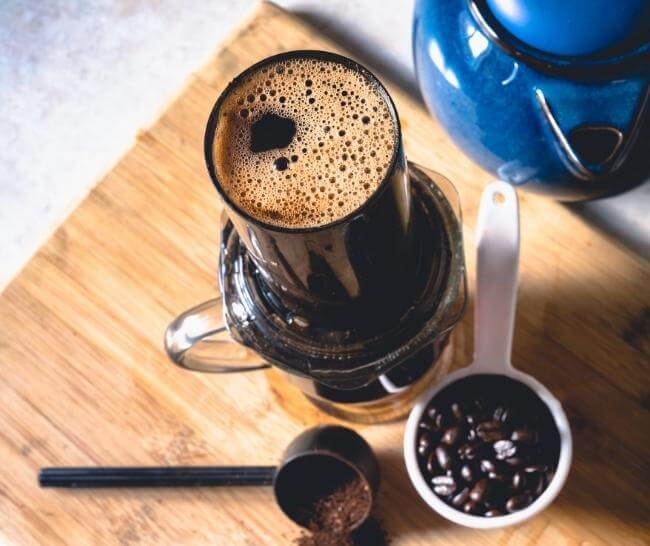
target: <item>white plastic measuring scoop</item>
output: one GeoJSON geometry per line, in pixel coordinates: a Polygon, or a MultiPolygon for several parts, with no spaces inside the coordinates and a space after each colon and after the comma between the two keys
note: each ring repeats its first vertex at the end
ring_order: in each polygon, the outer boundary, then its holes
{"type": "Polygon", "coordinates": [[[572,438],[567,418],[558,400],[544,386],[531,376],[515,369],[511,363],[511,355],[517,291],[519,255],[519,223],[517,194],[513,187],[503,182],[493,182],[487,186],[482,195],[477,222],[477,276],[474,339],[474,362],[469,366],[453,372],[422,395],[412,411],[407,422],[404,440],[404,453],[408,474],[418,493],[431,508],[447,519],[459,524],[476,528],[495,528],[520,523],[545,509],[560,492],[567,478],[572,458],[572,438]],[[467,514],[448,505],[435,495],[419,468],[416,453],[416,440],[419,421],[428,404],[444,387],[475,374],[498,374],[520,382],[531,389],[547,406],[555,422],[560,438],[559,458],[555,474],[545,491],[528,507],[510,514],[490,518],[482,516],[467,514]]]}

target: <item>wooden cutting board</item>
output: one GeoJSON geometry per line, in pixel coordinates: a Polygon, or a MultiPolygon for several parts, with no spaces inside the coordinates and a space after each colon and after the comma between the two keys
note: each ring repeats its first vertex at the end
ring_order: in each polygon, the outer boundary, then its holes
{"type": "MultiPolygon", "coordinates": [[[[268,464],[277,460],[286,444],[305,427],[331,420],[291,391],[273,392],[264,373],[222,377],[184,372],[169,363],[162,349],[163,329],[178,312],[215,294],[220,203],[206,173],[202,155],[202,133],[211,106],[230,78],[263,57],[285,50],[312,48],[340,51],[339,47],[298,19],[269,4],[263,4],[217,52],[209,65],[194,75],[172,105],[152,127],[142,132],[132,150],[114,167],[5,291],[0,301],[0,543],[9,545],[106,544],[287,545],[298,530],[280,514],[268,489],[62,491],[40,490],[35,483],[39,467],[50,465],[268,464]]],[[[550,387],[565,404],[575,435],[575,461],[566,488],[552,507],[526,525],[485,533],[452,525],[431,512],[415,494],[403,468],[401,443],[404,422],[358,428],[378,452],[383,474],[379,510],[396,546],[510,544],[648,544],[650,392],[648,369],[650,310],[648,265],[590,228],[566,208],[545,198],[521,193],[522,260],[514,362],[550,387]]],[[[387,83],[400,112],[408,158],[443,173],[456,184],[462,198],[470,286],[474,269],[474,230],[480,191],[490,177],[464,157],[416,100],[387,83]]],[[[471,307],[444,356],[458,366],[471,361],[471,307]]]]}

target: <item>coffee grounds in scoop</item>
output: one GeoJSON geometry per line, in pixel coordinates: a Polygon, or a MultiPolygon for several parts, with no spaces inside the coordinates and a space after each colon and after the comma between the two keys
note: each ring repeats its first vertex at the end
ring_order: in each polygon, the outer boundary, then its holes
{"type": "Polygon", "coordinates": [[[532,504],[545,490],[553,478],[559,456],[560,439],[553,418],[545,404],[527,386],[503,376],[491,375],[477,375],[457,381],[441,391],[429,404],[419,423],[416,449],[421,472],[436,495],[452,507],[465,513],[489,517],[495,517],[518,511],[532,504]]]}
{"type": "Polygon", "coordinates": [[[384,546],[388,545],[388,540],[385,532],[376,520],[372,519],[367,521],[358,528],[352,530],[366,514],[371,500],[367,485],[357,478],[344,484],[325,497],[318,500],[313,507],[313,515],[308,524],[309,531],[305,531],[293,542],[297,546],[384,546]]]}

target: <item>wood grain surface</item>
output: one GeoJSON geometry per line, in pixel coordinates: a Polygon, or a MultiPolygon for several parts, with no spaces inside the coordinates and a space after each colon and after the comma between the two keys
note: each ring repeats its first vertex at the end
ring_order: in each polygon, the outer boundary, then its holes
{"type": "MultiPolygon", "coordinates": [[[[54,465],[270,464],[277,460],[286,444],[306,426],[331,421],[295,393],[258,373],[222,377],[185,372],[171,365],[161,348],[164,328],[178,312],[215,294],[220,203],[205,171],[201,138],[210,108],[229,79],[260,58],[285,50],[312,48],[341,50],[298,19],[269,4],[262,4],[183,90],[153,127],[141,132],[133,149],[113,168],[0,297],[0,545],[102,544],[289,545],[299,530],[277,510],[269,489],[58,491],[37,488],[38,467],[54,465]]],[[[521,280],[514,346],[514,364],[539,378],[561,399],[569,415],[575,438],[575,461],[565,489],[552,507],[530,522],[514,528],[484,532],[454,526],[431,512],[413,491],[402,463],[402,423],[357,427],[378,452],[383,476],[378,511],[397,546],[497,544],[501,545],[648,544],[649,499],[650,309],[648,264],[597,233],[564,206],[538,196],[521,193],[522,234],[521,280]]],[[[474,269],[474,230],[480,191],[490,177],[461,154],[417,100],[387,83],[399,110],[408,157],[447,176],[459,189],[464,210],[465,239],[471,286],[474,269]]],[[[471,307],[445,354],[457,367],[471,361],[471,307]]]]}

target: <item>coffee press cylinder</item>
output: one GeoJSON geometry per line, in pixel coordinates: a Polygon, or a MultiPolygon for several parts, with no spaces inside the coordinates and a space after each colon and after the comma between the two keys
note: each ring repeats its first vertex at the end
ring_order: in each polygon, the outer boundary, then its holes
{"type": "Polygon", "coordinates": [[[257,279],[271,305],[290,313],[299,320],[325,327],[361,327],[366,331],[379,331],[396,318],[412,299],[413,273],[416,264],[412,228],[412,202],[398,116],[391,98],[378,80],[366,69],[352,60],[332,53],[320,51],[295,51],[270,57],[250,67],[231,82],[217,101],[208,120],[204,142],[206,162],[212,181],[225,203],[227,214],[257,269],[257,279]],[[366,202],[346,216],[328,224],[305,228],[287,228],[263,222],[238,206],[224,189],[213,155],[214,139],[222,118],[222,106],[226,97],[251,74],[268,65],[302,58],[333,62],[344,66],[368,80],[387,106],[392,124],[392,156],[383,181],[366,202]]]}
{"type": "MultiPolygon", "coordinates": [[[[451,330],[463,314],[467,297],[459,197],[452,184],[442,176],[405,160],[398,115],[387,91],[370,72],[352,60],[328,52],[295,50],[261,61],[238,76],[218,99],[207,124],[204,146],[208,172],[223,201],[219,266],[220,296],[179,314],[165,333],[165,347],[172,362],[184,368],[204,372],[227,373],[257,370],[271,365],[288,374],[269,374],[292,382],[314,403],[331,414],[361,422],[376,422],[405,414],[413,400],[437,375],[436,363],[451,330]],[[337,102],[327,114],[343,124],[339,128],[322,118],[313,127],[307,92],[314,94],[319,80],[294,70],[296,80],[283,84],[293,89],[311,82],[291,107],[307,108],[289,136],[309,140],[311,127],[324,130],[313,139],[312,156],[295,154],[311,151],[294,143],[283,145],[267,136],[264,158],[253,148],[260,122],[291,124],[291,111],[276,104],[269,110],[271,78],[259,82],[253,78],[275,66],[275,76],[309,63],[334,65],[343,79],[333,83],[324,76],[322,82],[345,105],[351,92],[346,75],[353,74],[360,105],[375,101],[367,116],[363,111],[338,112],[337,102]],[[341,201],[342,212],[300,208],[304,197],[327,188],[305,188],[297,177],[307,174],[306,181],[319,177],[318,150],[344,132],[360,146],[373,158],[377,178],[364,178],[365,168],[333,164],[336,173],[347,171],[344,179],[334,177],[333,188],[352,191],[349,203],[341,201]],[[377,133],[372,133],[372,112],[376,112],[377,133]],[[313,157],[317,161],[301,170],[300,165],[313,157]],[[359,143],[365,133],[368,124],[370,141],[359,143]],[[282,216],[287,210],[298,214],[294,217],[282,216]],[[368,192],[353,196],[367,185],[368,192]],[[241,154],[248,159],[238,167],[241,154]]],[[[342,161],[351,150],[345,140],[336,145],[342,161]]]]}

